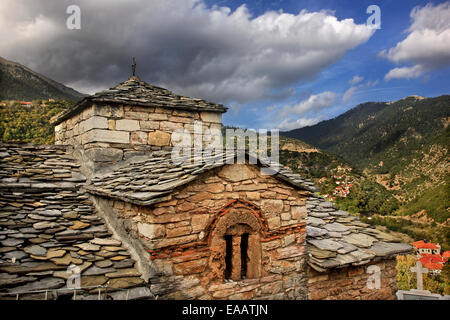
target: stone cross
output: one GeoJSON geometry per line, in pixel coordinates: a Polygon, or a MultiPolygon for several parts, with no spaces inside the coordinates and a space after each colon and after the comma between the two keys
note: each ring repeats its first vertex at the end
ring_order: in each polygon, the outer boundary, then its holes
{"type": "Polygon", "coordinates": [[[134,56],[133,58],[132,71],[134,77],[135,75],[136,67],[136,63],[135,58],[134,56]]]}
{"type": "Polygon", "coordinates": [[[419,290],[423,290],[423,276],[421,275],[428,273],[428,269],[422,267],[422,263],[419,261],[417,261],[416,266],[410,268],[411,272],[413,272],[417,274],[417,289],[419,290]]]}

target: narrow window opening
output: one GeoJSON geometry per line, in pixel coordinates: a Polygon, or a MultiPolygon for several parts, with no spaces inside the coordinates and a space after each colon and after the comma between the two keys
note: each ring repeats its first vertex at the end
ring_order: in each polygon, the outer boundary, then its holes
{"type": "Polygon", "coordinates": [[[232,236],[230,235],[225,235],[226,248],[225,257],[225,279],[230,279],[231,275],[232,267],[232,236]]]}
{"type": "Polygon", "coordinates": [[[241,237],[241,278],[244,279],[247,277],[247,260],[248,242],[249,233],[244,233],[241,237]]]}

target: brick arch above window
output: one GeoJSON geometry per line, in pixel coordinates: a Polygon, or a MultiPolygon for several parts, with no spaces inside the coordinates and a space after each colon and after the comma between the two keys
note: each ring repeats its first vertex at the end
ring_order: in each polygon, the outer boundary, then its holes
{"type": "Polygon", "coordinates": [[[265,236],[268,230],[267,222],[263,219],[261,211],[257,206],[250,202],[241,199],[237,199],[231,201],[226,205],[217,211],[213,218],[205,230],[208,235],[208,244],[212,233],[213,232],[224,236],[228,229],[228,228],[236,224],[244,224],[249,226],[254,231],[260,233],[265,236]]]}

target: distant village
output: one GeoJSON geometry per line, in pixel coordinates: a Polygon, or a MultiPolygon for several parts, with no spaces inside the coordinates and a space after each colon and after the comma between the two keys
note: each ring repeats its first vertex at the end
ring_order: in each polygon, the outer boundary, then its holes
{"type": "MultiPolygon", "coordinates": [[[[34,102],[37,102],[35,101],[23,101],[13,100],[10,100],[6,101],[1,101],[0,103],[0,107],[5,107],[8,105],[19,104],[23,106],[33,106],[34,102]]],[[[50,99],[43,100],[39,100],[39,104],[41,105],[43,104],[44,106],[46,102],[55,102],[55,99],[50,98],[50,99]]]]}
{"type": "MultiPolygon", "coordinates": [[[[422,263],[423,267],[427,268],[431,274],[440,274],[445,264],[449,262],[450,254],[449,249],[441,254],[441,246],[438,244],[424,241],[423,239],[412,243],[418,261],[422,263]]],[[[325,198],[332,201],[339,197],[340,198],[345,198],[350,194],[352,186],[354,185],[354,178],[349,174],[352,170],[352,168],[346,168],[339,166],[330,170],[331,174],[330,178],[323,177],[317,181],[321,185],[332,183],[334,187],[333,187],[332,192],[322,195],[325,198]]]]}
{"type": "MultiPolygon", "coordinates": [[[[354,184],[354,178],[348,174],[353,170],[350,166],[346,168],[341,166],[337,166],[336,168],[331,169],[331,176],[330,178],[332,183],[334,181],[335,185],[336,185],[331,193],[324,194],[323,197],[329,200],[335,200],[338,196],[343,198],[347,197],[350,193],[350,189],[354,184]]],[[[327,177],[323,177],[317,182],[322,185],[328,182],[327,177]]]]}

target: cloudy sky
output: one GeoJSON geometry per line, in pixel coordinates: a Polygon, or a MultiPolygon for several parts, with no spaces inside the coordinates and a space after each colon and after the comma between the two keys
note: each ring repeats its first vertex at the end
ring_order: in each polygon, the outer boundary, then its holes
{"type": "Polygon", "coordinates": [[[85,93],[94,93],[113,86],[129,77],[131,72],[131,57],[135,55],[137,62],[137,75],[146,82],[165,87],[177,93],[222,103],[230,108],[224,118],[224,124],[253,128],[278,128],[285,130],[314,124],[322,120],[334,117],[363,102],[372,101],[392,101],[414,94],[430,97],[450,93],[450,1],[443,1],[351,0],[277,0],[270,1],[204,0],[0,0],[0,56],[20,63],[55,80],[85,93]],[[67,29],[67,7],[77,5],[81,11],[81,29],[67,29]],[[366,22],[371,15],[366,9],[373,4],[379,5],[381,16],[381,29],[375,29],[366,22]]]}

